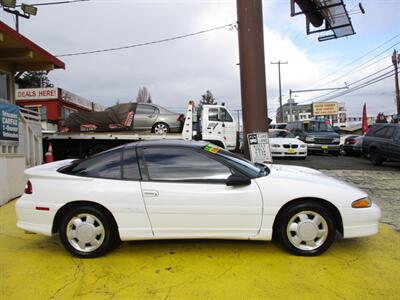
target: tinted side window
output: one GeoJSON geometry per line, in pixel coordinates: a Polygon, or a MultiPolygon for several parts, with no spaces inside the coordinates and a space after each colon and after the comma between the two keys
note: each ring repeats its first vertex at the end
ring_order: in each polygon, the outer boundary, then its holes
{"type": "Polygon", "coordinates": [[[220,121],[225,122],[233,122],[233,120],[231,116],[225,108],[220,108],[220,121]]]}
{"type": "Polygon", "coordinates": [[[183,148],[148,148],[144,150],[144,156],[148,171],[151,180],[164,180],[168,181],[193,180],[225,180],[232,174],[229,168],[217,161],[195,151],[183,148]]]}
{"type": "Polygon", "coordinates": [[[121,162],[122,148],[118,148],[104,152],[84,160],[83,160],[64,169],[60,170],[60,172],[75,175],[81,176],[101,178],[112,179],[121,179],[121,162]]]}
{"type": "Polygon", "coordinates": [[[148,115],[152,114],[156,111],[155,107],[154,107],[150,105],[138,104],[137,106],[136,113],[139,114],[148,114],[148,115]]]}
{"type": "Polygon", "coordinates": [[[373,135],[374,136],[384,138],[382,137],[386,137],[387,133],[387,131],[388,127],[385,127],[381,128],[376,131],[375,132],[373,135]]]}
{"type": "Polygon", "coordinates": [[[387,130],[385,134],[385,138],[390,138],[390,139],[394,137],[395,132],[395,128],[393,127],[387,127],[387,130]]]}
{"type": "Polygon", "coordinates": [[[208,116],[209,114],[208,120],[211,121],[218,121],[218,109],[216,108],[210,108],[208,111],[208,116]]]}
{"type": "Polygon", "coordinates": [[[141,178],[136,154],[136,150],[133,148],[128,148],[123,151],[122,165],[122,177],[123,179],[134,180],[140,180],[141,178]]]}

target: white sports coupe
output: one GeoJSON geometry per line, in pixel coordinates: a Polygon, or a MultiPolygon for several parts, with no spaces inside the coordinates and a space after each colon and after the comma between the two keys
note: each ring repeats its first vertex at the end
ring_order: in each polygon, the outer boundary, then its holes
{"type": "Polygon", "coordinates": [[[290,132],[286,130],[280,129],[273,129],[269,131],[269,140],[271,152],[272,157],[296,157],[302,159],[306,159],[307,155],[307,144],[302,141],[298,139],[290,132]]]}
{"type": "Polygon", "coordinates": [[[142,141],[121,146],[81,160],[64,160],[31,168],[25,171],[29,178],[24,195],[16,201],[17,226],[27,231],[50,236],[58,233],[64,247],[77,257],[96,257],[104,254],[121,240],[217,238],[230,239],[270,240],[277,239],[290,252],[297,255],[311,256],[321,254],[333,243],[337,232],[345,238],[366,236],[378,233],[379,207],[371,203],[366,193],[345,183],[326,176],[315,170],[302,167],[255,164],[214,145],[203,142],[165,141],[142,141]]]}

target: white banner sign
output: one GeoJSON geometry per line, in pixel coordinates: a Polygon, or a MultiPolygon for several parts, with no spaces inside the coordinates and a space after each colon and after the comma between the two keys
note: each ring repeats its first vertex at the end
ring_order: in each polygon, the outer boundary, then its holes
{"type": "Polygon", "coordinates": [[[249,133],[247,136],[250,154],[250,155],[252,162],[265,163],[272,163],[272,156],[271,154],[268,134],[267,132],[263,132],[261,133],[249,133]]]}
{"type": "Polygon", "coordinates": [[[57,99],[58,97],[58,88],[30,88],[28,89],[17,89],[16,92],[16,100],[38,100],[53,99],[57,99]]]}

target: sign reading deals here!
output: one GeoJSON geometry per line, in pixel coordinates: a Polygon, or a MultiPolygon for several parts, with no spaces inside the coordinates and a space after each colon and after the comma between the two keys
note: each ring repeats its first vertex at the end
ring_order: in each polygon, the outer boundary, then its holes
{"type": "Polygon", "coordinates": [[[19,142],[19,108],[18,106],[0,102],[0,140],[14,141],[19,142]]]}
{"type": "Polygon", "coordinates": [[[27,89],[17,89],[16,92],[16,100],[40,100],[53,99],[57,99],[58,97],[58,89],[56,88],[31,88],[27,89]]]}
{"type": "Polygon", "coordinates": [[[265,163],[272,163],[272,156],[271,154],[268,133],[266,132],[261,132],[259,133],[249,133],[247,136],[250,154],[251,160],[252,162],[265,163]]]}

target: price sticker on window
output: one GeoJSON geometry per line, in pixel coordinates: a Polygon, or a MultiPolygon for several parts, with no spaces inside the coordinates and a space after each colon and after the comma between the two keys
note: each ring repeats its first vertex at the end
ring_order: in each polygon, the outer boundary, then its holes
{"type": "Polygon", "coordinates": [[[211,153],[215,154],[216,153],[219,151],[219,148],[209,145],[206,146],[202,149],[204,150],[211,153]]]}

